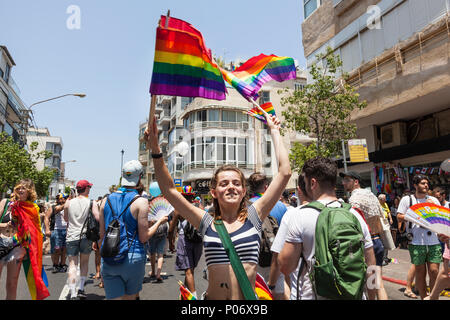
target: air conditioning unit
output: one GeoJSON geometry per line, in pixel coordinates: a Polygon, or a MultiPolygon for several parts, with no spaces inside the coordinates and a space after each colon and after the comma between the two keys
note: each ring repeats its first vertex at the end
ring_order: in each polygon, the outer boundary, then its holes
{"type": "Polygon", "coordinates": [[[247,122],[243,122],[242,125],[243,130],[248,130],[249,128],[249,123],[247,122]]]}
{"type": "Polygon", "coordinates": [[[402,122],[396,122],[383,126],[380,131],[381,137],[381,145],[383,149],[385,149],[405,144],[407,143],[407,132],[406,123],[402,122]]]}

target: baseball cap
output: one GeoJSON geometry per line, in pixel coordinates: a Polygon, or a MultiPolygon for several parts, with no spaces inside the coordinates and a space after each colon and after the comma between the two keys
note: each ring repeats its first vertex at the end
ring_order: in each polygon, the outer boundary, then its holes
{"type": "Polygon", "coordinates": [[[136,160],[132,160],[124,164],[122,172],[122,186],[129,186],[133,187],[137,186],[143,172],[143,168],[142,164],[138,161],[136,160]]]}
{"type": "Polygon", "coordinates": [[[343,178],[348,176],[349,177],[350,177],[359,181],[361,181],[361,177],[358,172],[353,171],[349,171],[347,172],[343,172],[339,173],[339,176],[343,178]]]}
{"type": "Polygon", "coordinates": [[[78,182],[76,186],[77,189],[83,189],[89,186],[90,187],[91,187],[94,185],[92,184],[86,180],[81,180],[79,181],[78,182]]]}

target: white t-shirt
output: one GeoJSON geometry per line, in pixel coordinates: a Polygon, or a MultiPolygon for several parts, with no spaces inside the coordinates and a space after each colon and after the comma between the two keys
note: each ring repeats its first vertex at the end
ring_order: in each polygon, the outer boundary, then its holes
{"type": "MultiPolygon", "coordinates": [[[[413,239],[411,243],[413,245],[435,245],[440,243],[436,233],[432,232],[431,231],[431,235],[428,235],[429,230],[425,229],[414,223],[411,223],[411,229],[409,229],[409,221],[405,220],[407,231],[413,234],[413,239]]],[[[401,199],[397,212],[397,214],[406,214],[406,213],[410,206],[420,203],[428,202],[440,205],[439,201],[435,197],[429,196],[424,197],[426,198],[416,199],[416,195],[411,195],[411,202],[410,200],[410,196],[406,196],[401,199]]]]}
{"type": "MultiPolygon", "coordinates": [[[[306,268],[308,272],[304,272],[299,281],[300,291],[300,300],[314,300],[315,298],[309,276],[312,269],[312,261],[315,251],[315,232],[317,219],[320,213],[319,211],[311,208],[300,208],[295,215],[290,216],[286,238],[286,242],[297,243],[303,243],[303,255],[307,261],[306,268]]],[[[367,225],[364,220],[358,212],[353,209],[349,210],[353,213],[360,223],[364,238],[364,247],[367,249],[373,246],[371,236],[367,225]]],[[[337,201],[329,203],[329,201],[320,200],[318,201],[329,207],[340,207],[341,203],[337,201]]],[[[292,298],[292,292],[295,290],[291,290],[291,300],[292,298]]],[[[298,273],[298,266],[296,272],[296,276],[298,273]]]]}
{"type": "MultiPolygon", "coordinates": [[[[302,206],[297,208],[293,207],[289,208],[285,213],[281,221],[281,225],[280,225],[275,238],[271,247],[271,251],[276,253],[280,253],[285,243],[286,238],[290,222],[290,221],[295,215],[300,214],[300,210],[302,206]]],[[[290,300],[296,300],[297,280],[297,276],[300,264],[298,264],[296,270],[291,273],[290,275],[291,291],[290,300]]]]}
{"type": "Polygon", "coordinates": [[[80,240],[80,235],[88,214],[90,205],[90,199],[86,197],[76,197],[78,198],[71,199],[69,203],[68,216],[68,226],[66,238],[67,243],[69,241],[80,240]]]}

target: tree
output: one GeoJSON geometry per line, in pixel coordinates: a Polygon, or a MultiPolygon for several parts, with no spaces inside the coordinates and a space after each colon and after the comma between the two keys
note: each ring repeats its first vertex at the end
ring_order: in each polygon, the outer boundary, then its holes
{"type": "Polygon", "coordinates": [[[47,194],[49,186],[55,175],[56,171],[47,167],[40,171],[37,170],[35,165],[37,160],[42,157],[46,159],[50,157],[52,153],[48,151],[43,151],[30,155],[37,149],[37,142],[32,143],[30,146],[30,154],[18,144],[14,142],[13,138],[2,132],[0,135],[0,193],[2,193],[13,189],[16,183],[21,179],[28,178],[32,179],[35,184],[36,190],[38,197],[43,197],[47,194]]]}
{"type": "Polygon", "coordinates": [[[310,73],[313,81],[301,90],[296,90],[281,99],[281,105],[287,107],[282,113],[285,119],[287,127],[292,130],[308,134],[316,139],[314,143],[306,146],[296,142],[291,150],[290,157],[291,163],[294,170],[301,170],[304,162],[317,156],[334,157],[341,155],[341,141],[351,139],[356,136],[356,125],[351,122],[351,112],[356,109],[363,109],[368,103],[359,101],[359,94],[355,93],[355,89],[346,83],[348,75],[342,71],[342,61],[339,56],[335,56],[332,49],[328,47],[326,53],[316,55],[317,61],[322,62],[311,66],[310,73]],[[340,71],[341,76],[337,78],[340,71]]]}

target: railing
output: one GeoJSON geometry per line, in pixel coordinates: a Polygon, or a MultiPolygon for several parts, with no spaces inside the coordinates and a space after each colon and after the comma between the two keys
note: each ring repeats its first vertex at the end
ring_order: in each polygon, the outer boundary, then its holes
{"type": "Polygon", "coordinates": [[[192,162],[188,164],[183,166],[183,173],[186,173],[192,170],[197,169],[213,169],[221,166],[226,164],[233,165],[241,169],[248,169],[252,170],[255,169],[255,164],[249,164],[245,162],[242,162],[236,163],[236,161],[204,161],[198,162],[192,162]]]}
{"type": "Polygon", "coordinates": [[[203,128],[217,128],[234,129],[247,130],[251,127],[250,122],[234,122],[212,121],[204,121],[202,122],[195,122],[189,125],[189,129],[192,130],[203,128]]]}

